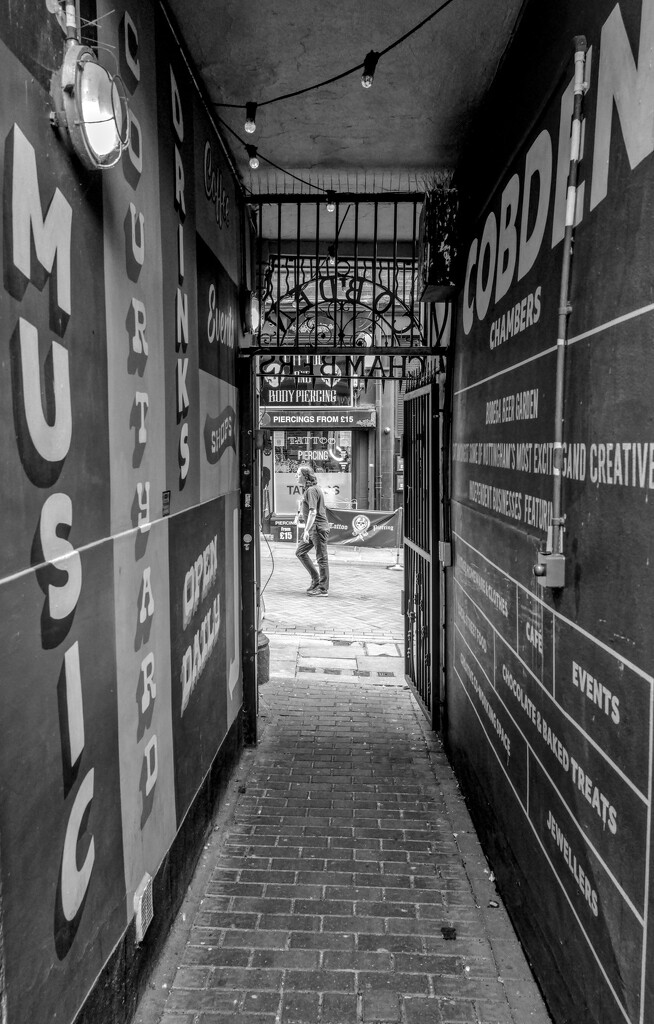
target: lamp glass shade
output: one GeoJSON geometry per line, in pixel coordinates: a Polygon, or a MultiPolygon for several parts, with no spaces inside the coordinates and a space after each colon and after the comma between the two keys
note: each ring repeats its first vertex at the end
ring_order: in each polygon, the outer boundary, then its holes
{"type": "Polygon", "coordinates": [[[104,163],[122,149],[123,113],[117,84],[103,66],[92,60],[88,59],[79,63],[79,105],[80,117],[90,151],[100,163],[104,163]]]}
{"type": "Polygon", "coordinates": [[[258,299],[252,294],[250,301],[250,320],[251,332],[254,333],[258,332],[261,320],[260,313],[260,305],[258,299]]]}
{"type": "Polygon", "coordinates": [[[84,166],[90,169],[105,169],[116,165],[129,141],[130,120],[125,92],[119,76],[112,76],[98,61],[94,52],[88,47],[73,41],[66,46],[61,70],[52,77],[51,91],[55,112],[53,127],[66,130],[67,141],[84,166]]]}

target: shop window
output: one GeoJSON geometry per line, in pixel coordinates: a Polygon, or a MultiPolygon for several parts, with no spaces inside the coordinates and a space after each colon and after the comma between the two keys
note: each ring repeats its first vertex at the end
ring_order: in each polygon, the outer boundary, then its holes
{"type": "Polygon", "coordinates": [[[351,507],[353,492],[351,455],[352,449],[352,431],[309,430],[297,428],[281,431],[275,431],[273,440],[274,462],[274,509],[276,515],[296,515],[301,491],[296,476],[298,468],[302,465],[309,465],[316,473],[325,496],[326,504],[331,507],[351,507]]]}

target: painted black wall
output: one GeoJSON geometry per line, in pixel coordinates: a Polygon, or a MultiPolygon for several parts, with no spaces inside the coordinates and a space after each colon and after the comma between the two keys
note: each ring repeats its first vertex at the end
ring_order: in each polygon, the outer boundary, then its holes
{"type": "Polygon", "coordinates": [[[235,359],[242,329],[238,312],[244,203],[217,134],[162,5],[154,0],[83,0],[82,18],[97,16],[98,59],[123,77],[132,128],[129,144],[114,167],[86,171],[68,144],[64,126],[52,127],[51,75],[61,68],[66,37],[55,9],[18,0],[0,8],[0,225],[2,271],[0,279],[0,518],[0,625],[3,671],[0,686],[0,1016],[16,1024],[45,1020],[128,1021],[192,874],[211,820],[243,744],[240,579],[240,431],[235,359]],[[141,944],[136,945],[135,898],[152,879],[154,917],[141,944]],[[200,330],[211,319],[231,327],[214,343],[216,358],[199,360],[200,330]]]}
{"type": "Polygon", "coordinates": [[[651,384],[654,378],[652,213],[654,209],[654,90],[650,68],[654,54],[654,4],[650,1],[527,3],[459,172],[464,238],[453,385],[452,504],[454,567],[448,583],[449,639],[447,707],[450,749],[501,888],[556,1020],[603,1024],[651,1019],[653,995],[650,877],[654,647],[650,566],[654,443],[651,384]],[[574,51],[576,35],[585,35],[589,46],[584,129],[566,354],[563,499],[567,585],[558,591],[541,587],[532,573],[551,518],[556,355],[574,51]]]}

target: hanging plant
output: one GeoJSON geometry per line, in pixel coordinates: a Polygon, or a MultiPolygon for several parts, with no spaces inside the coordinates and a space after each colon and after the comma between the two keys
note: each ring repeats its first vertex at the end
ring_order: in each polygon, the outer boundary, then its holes
{"type": "Polygon", "coordinates": [[[443,301],[452,297],[456,290],[455,269],[457,254],[457,234],[458,194],[456,188],[452,186],[452,173],[447,171],[436,171],[424,183],[425,198],[420,219],[420,241],[418,275],[418,290],[419,300],[424,302],[443,301]]]}

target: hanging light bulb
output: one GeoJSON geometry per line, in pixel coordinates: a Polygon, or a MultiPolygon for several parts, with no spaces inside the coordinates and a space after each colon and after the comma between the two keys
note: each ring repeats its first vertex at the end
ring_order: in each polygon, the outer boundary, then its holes
{"type": "Polygon", "coordinates": [[[379,52],[372,50],[365,56],[361,81],[362,87],[367,89],[372,86],[376,67],[380,56],[379,52]]]}
{"type": "Polygon", "coordinates": [[[256,130],[256,116],[257,104],[254,102],[248,102],[246,105],[246,118],[244,126],[244,130],[249,134],[253,134],[256,130]]]}
{"type": "Polygon", "coordinates": [[[331,190],[327,190],[326,199],[326,208],[327,212],[332,213],[335,211],[336,203],[335,193],[331,190]]]}
{"type": "Polygon", "coordinates": [[[336,264],[335,247],[333,243],[328,246],[328,265],[333,268],[336,264]]]}
{"type": "Polygon", "coordinates": [[[246,145],[245,148],[247,152],[249,159],[249,165],[252,170],[255,170],[259,167],[260,163],[258,156],[258,152],[256,147],[252,145],[246,145]]]}

